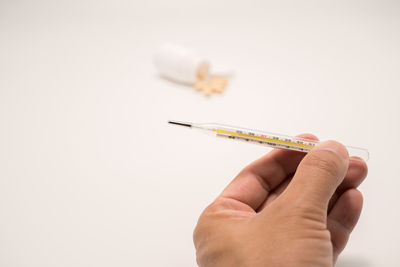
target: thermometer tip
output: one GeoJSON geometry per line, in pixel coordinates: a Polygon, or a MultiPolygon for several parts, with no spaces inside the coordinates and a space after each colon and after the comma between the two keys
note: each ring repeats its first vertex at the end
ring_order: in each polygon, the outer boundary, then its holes
{"type": "Polygon", "coordinates": [[[168,121],[169,124],[171,124],[183,126],[188,127],[192,127],[192,125],[188,123],[173,121],[168,121]]]}

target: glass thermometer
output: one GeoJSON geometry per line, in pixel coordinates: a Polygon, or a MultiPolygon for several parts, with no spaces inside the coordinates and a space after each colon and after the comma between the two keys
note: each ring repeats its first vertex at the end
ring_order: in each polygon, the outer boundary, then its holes
{"type": "MultiPolygon", "coordinates": [[[[219,124],[213,123],[194,123],[175,121],[169,121],[168,123],[211,132],[215,133],[217,136],[222,137],[256,143],[274,148],[286,149],[303,152],[308,152],[320,142],[318,141],[305,139],[303,138],[271,133],[255,130],[219,124]]],[[[369,153],[367,149],[349,146],[346,146],[350,157],[357,157],[367,161],[369,158],[369,153]]]]}

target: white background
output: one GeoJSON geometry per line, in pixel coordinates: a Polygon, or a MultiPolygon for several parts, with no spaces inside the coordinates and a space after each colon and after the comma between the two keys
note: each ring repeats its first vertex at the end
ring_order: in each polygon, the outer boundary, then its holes
{"type": "Polygon", "coordinates": [[[292,135],[309,131],[324,139],[336,139],[346,144],[368,148],[371,155],[368,178],[360,189],[365,197],[365,205],[359,224],[337,266],[399,266],[399,228],[400,178],[398,174],[399,137],[400,5],[398,1],[140,1],[36,1],[0,0],[0,266],[195,266],[195,254],[192,242],[192,232],[201,211],[245,165],[269,151],[266,147],[219,139],[182,128],[166,125],[169,119],[230,124],[292,135]],[[191,47],[213,61],[231,66],[236,73],[225,93],[208,99],[188,87],[174,84],[158,77],[152,63],[154,52],[164,40],[191,47]]]}

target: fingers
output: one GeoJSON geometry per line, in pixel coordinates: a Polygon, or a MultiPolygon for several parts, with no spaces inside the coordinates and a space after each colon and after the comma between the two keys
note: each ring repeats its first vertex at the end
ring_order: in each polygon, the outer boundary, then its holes
{"type": "MultiPolygon", "coordinates": [[[[255,210],[264,202],[269,192],[275,188],[290,175],[294,173],[298,165],[305,155],[305,153],[293,151],[277,149],[274,150],[249,165],[228,185],[222,193],[220,197],[231,198],[237,200],[249,206],[255,210]]],[[[299,137],[307,139],[318,140],[315,136],[308,134],[299,135],[299,137]]]]}
{"type": "Polygon", "coordinates": [[[340,185],[337,190],[337,192],[339,195],[343,192],[350,188],[355,188],[359,186],[363,181],[367,175],[368,171],[368,166],[367,168],[366,162],[361,159],[356,159],[352,157],[349,161],[349,167],[346,175],[343,181],[340,185]]]}
{"type": "Polygon", "coordinates": [[[345,191],[346,191],[351,188],[356,188],[363,182],[367,175],[368,171],[367,165],[366,164],[364,160],[358,159],[350,158],[348,171],[342,183],[341,183],[332,197],[329,204],[329,210],[328,208],[329,212],[333,206],[336,202],[339,196],[345,191]]]}
{"type": "Polygon", "coordinates": [[[339,198],[334,206],[328,216],[327,225],[328,229],[331,234],[331,241],[333,245],[334,261],[337,257],[344,248],[347,243],[349,236],[356,224],[359,218],[361,212],[363,201],[362,194],[356,189],[349,189],[342,194],[339,198]]]}
{"type": "Polygon", "coordinates": [[[328,202],[339,185],[343,180],[347,172],[349,162],[348,153],[345,147],[339,143],[334,141],[327,141],[318,145],[307,154],[300,164],[291,182],[284,193],[292,201],[303,204],[304,207],[317,207],[321,210],[325,210],[325,215],[328,206],[328,202]]]}

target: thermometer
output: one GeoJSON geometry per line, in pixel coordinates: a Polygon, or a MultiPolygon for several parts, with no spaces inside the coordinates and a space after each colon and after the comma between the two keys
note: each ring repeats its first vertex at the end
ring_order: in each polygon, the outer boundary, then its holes
{"type": "MultiPolygon", "coordinates": [[[[255,143],[268,146],[274,148],[286,149],[303,152],[308,152],[321,142],[318,141],[305,139],[303,138],[284,135],[237,127],[213,123],[194,123],[175,121],[169,121],[168,123],[200,130],[212,132],[219,137],[224,137],[232,139],[255,143]]],[[[345,146],[349,154],[354,159],[360,158],[366,162],[369,158],[369,153],[366,149],[357,147],[345,146]]]]}

